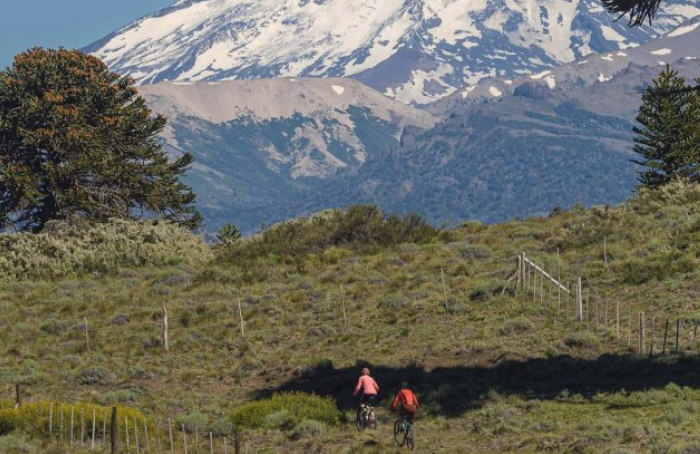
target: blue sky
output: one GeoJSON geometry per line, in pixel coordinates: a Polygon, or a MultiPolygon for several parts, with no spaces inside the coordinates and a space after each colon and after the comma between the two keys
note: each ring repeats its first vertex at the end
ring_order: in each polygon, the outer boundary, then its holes
{"type": "Polygon", "coordinates": [[[16,54],[28,48],[36,46],[53,47],[80,48],[145,15],[156,11],[172,4],[175,0],[12,0],[4,2],[0,9],[0,69],[9,65],[16,54]]]}

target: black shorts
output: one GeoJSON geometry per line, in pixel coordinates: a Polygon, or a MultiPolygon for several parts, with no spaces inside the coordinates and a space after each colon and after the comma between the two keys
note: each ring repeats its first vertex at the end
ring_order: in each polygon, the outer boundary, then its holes
{"type": "Polygon", "coordinates": [[[367,405],[374,406],[376,402],[376,395],[367,394],[363,394],[359,402],[363,405],[367,405]]]}

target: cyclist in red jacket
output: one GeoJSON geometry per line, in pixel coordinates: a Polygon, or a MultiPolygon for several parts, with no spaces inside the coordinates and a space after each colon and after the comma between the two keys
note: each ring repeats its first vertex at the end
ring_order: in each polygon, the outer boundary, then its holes
{"type": "Polygon", "coordinates": [[[412,425],[419,406],[419,403],[417,397],[408,387],[408,383],[403,382],[398,393],[393,402],[390,410],[395,411],[400,402],[399,413],[401,417],[408,416],[409,421],[412,425]]]}

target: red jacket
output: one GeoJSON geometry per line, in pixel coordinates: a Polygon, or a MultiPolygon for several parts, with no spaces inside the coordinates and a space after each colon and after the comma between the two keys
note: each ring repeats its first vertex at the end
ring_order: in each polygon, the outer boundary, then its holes
{"type": "Polygon", "coordinates": [[[419,404],[417,397],[411,390],[407,389],[402,389],[397,395],[392,404],[391,409],[394,410],[396,409],[399,402],[401,402],[402,406],[411,405],[415,405],[416,408],[418,408],[419,404]]]}

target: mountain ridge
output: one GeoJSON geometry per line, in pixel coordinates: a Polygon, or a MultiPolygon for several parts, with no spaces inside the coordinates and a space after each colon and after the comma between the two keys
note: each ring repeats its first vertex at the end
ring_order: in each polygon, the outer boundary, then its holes
{"type": "Polygon", "coordinates": [[[130,75],[143,84],[171,80],[187,81],[289,77],[353,77],[384,94],[408,104],[427,104],[486,77],[536,73],[592,53],[617,50],[642,44],[700,14],[700,8],[688,0],[676,0],[660,13],[653,27],[631,28],[613,20],[595,0],[577,0],[570,2],[547,0],[539,4],[529,0],[488,0],[472,3],[447,0],[367,0],[359,6],[348,0],[264,0],[254,3],[237,0],[194,0],[180,2],[123,28],[86,48],[109,64],[116,71],[130,75]]]}

